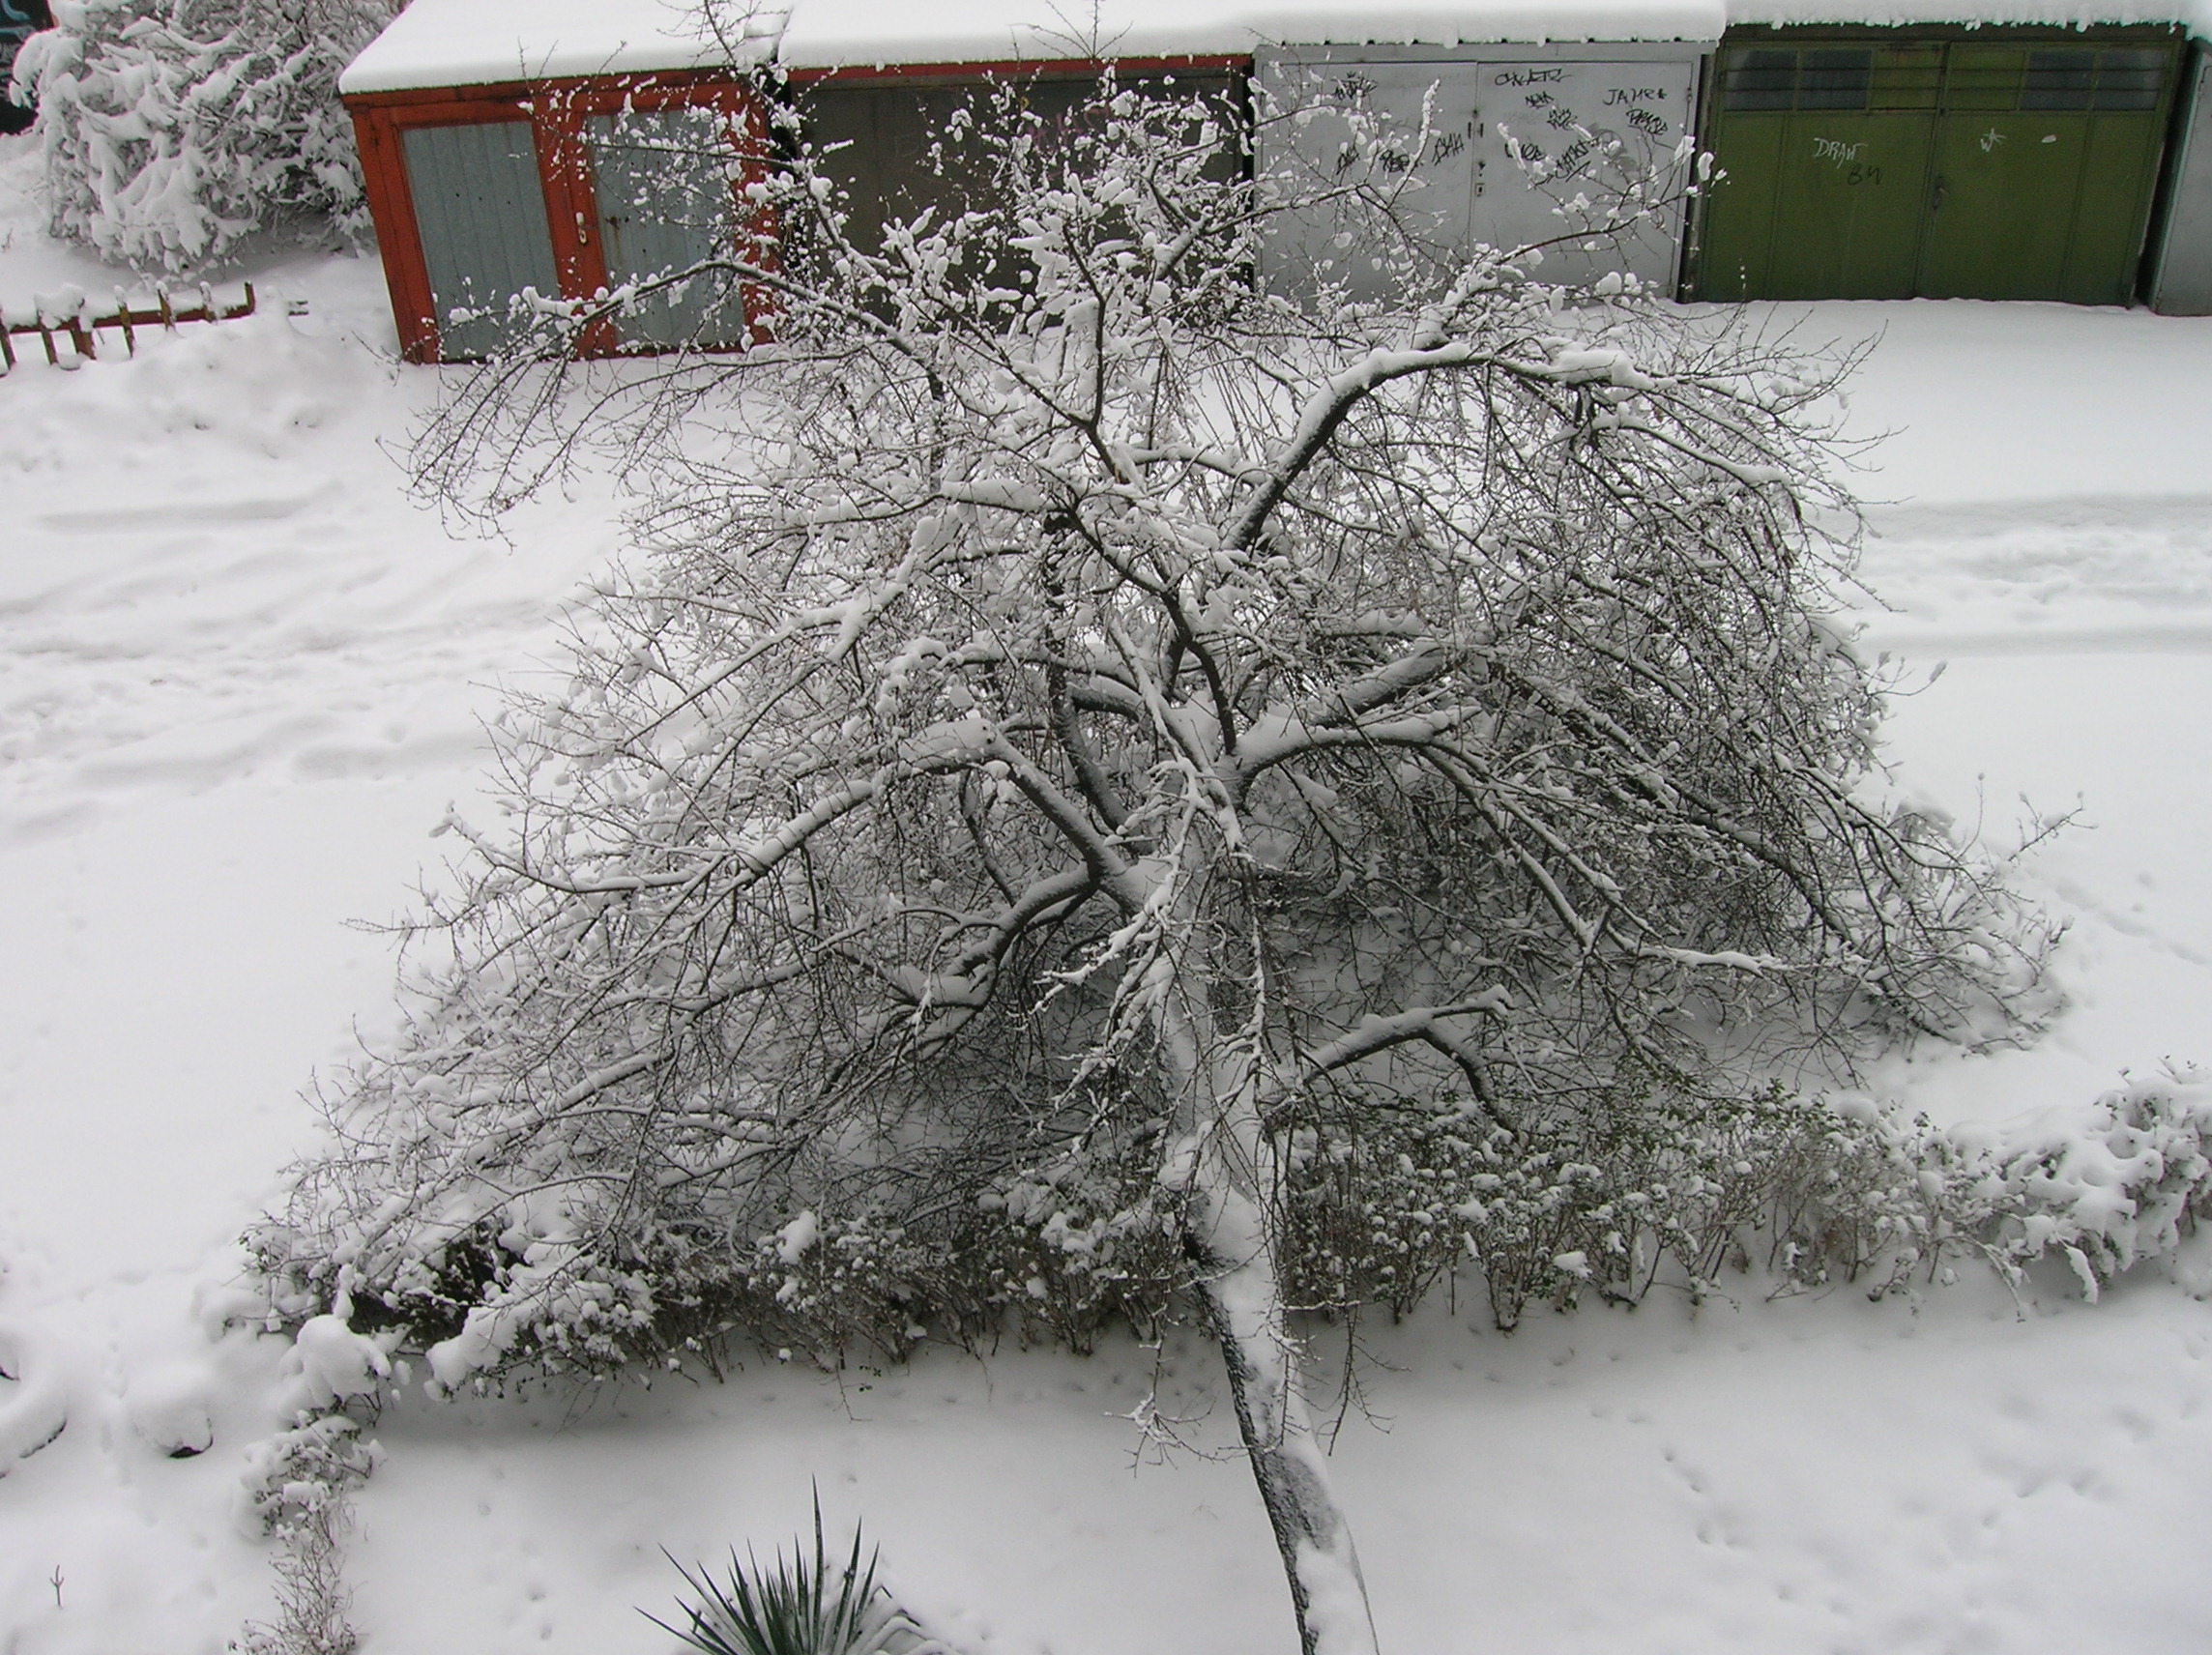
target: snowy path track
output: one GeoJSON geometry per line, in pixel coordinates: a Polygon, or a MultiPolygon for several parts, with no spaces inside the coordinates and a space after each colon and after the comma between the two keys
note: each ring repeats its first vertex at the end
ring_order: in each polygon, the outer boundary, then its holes
{"type": "Polygon", "coordinates": [[[477,719],[493,707],[485,686],[549,652],[549,619],[570,585],[609,547],[603,508],[560,535],[550,556],[490,540],[453,541],[403,497],[400,467],[378,444],[396,437],[427,384],[405,384],[346,341],[300,335],[282,317],[265,317],[150,347],[141,360],[8,385],[23,474],[9,479],[10,531],[0,557],[0,838],[72,828],[128,798],[195,793],[249,778],[306,781],[467,772],[482,750],[477,719]]]}
{"type": "Polygon", "coordinates": [[[2212,652],[2212,494],[2140,497],[2114,496],[1876,508],[1864,577],[1898,612],[1869,616],[1871,642],[1925,662],[1932,656],[2044,654],[2198,653],[2212,652]]]}

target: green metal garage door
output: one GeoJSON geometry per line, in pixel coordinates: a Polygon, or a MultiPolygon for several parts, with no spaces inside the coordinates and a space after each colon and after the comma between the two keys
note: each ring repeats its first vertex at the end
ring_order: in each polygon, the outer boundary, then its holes
{"type": "Polygon", "coordinates": [[[1757,30],[1758,42],[1724,42],[1710,102],[1706,139],[1726,176],[1713,189],[1700,239],[1696,289],[1705,299],[1966,297],[2125,304],[2132,298],[2182,51],[2181,39],[2165,29],[2118,28],[2075,32],[1984,29],[1969,32],[1757,30]]]}

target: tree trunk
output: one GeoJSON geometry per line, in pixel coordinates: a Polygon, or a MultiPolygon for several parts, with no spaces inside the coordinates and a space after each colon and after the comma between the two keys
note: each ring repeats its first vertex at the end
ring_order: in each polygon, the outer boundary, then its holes
{"type": "MultiPolygon", "coordinates": [[[[1222,1350],[1241,1437],[1282,1557],[1298,1625],[1302,1655],[1378,1655],[1366,1590],[1348,1524],[1335,1499],[1301,1388],[1300,1345],[1290,1329],[1275,1248],[1283,1176],[1276,1145],[1265,1127],[1259,1106],[1260,1077],[1251,1040],[1224,1041],[1214,1027],[1209,974],[1187,955],[1159,1009],[1163,1058],[1182,1099],[1179,1137],[1163,1176],[1190,1191],[1186,1237],[1204,1267],[1208,1323],[1222,1350]]],[[[1201,881],[1186,878],[1179,907],[1201,881]]]]}
{"type": "Polygon", "coordinates": [[[1298,1625],[1302,1655],[1376,1655],[1377,1645],[1362,1575],[1351,1532],[1330,1488],[1324,1462],[1300,1395],[1295,1355],[1281,1327],[1256,1334],[1244,1325],[1245,1311],[1209,1289],[1208,1304],[1212,1330],[1222,1349],[1240,1433],[1284,1564],[1298,1625]]]}
{"type": "Polygon", "coordinates": [[[1212,1179],[1202,1175],[1198,1182],[1200,1233],[1194,1237],[1210,1269],[1205,1290],[1209,1324],[1222,1350],[1241,1437],[1286,1569],[1304,1655],[1376,1655],[1378,1647],[1361,1572],[1348,1524],[1334,1498],[1322,1447],[1312,1428],[1301,1388],[1299,1346],[1288,1325],[1269,1233],[1258,1204],[1243,1191],[1218,1180],[1223,1170],[1216,1164],[1212,1179]]]}

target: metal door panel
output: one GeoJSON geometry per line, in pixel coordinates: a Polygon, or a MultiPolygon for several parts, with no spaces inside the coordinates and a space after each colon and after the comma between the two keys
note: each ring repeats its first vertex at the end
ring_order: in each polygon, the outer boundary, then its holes
{"type": "MultiPolygon", "coordinates": [[[[1362,109],[1380,120],[1384,135],[1379,187],[1403,180],[1398,211],[1414,247],[1441,265],[1456,264],[1468,255],[1474,190],[1477,66],[1471,63],[1357,62],[1318,65],[1272,61],[1262,64],[1263,84],[1279,108],[1298,108],[1303,118],[1273,130],[1262,170],[1297,194],[1327,182],[1353,132],[1353,118],[1337,110],[1362,109]]],[[[1339,285],[1358,297],[1386,298],[1393,283],[1388,270],[1398,250],[1360,243],[1331,214],[1314,214],[1272,226],[1266,260],[1271,278],[1300,289],[1318,282],[1339,285]]]]}
{"type": "Polygon", "coordinates": [[[1739,115],[1729,123],[1723,157],[1725,176],[1712,188],[1702,259],[1702,292],[1709,299],[1882,299],[1910,297],[1914,284],[1933,116],[1918,111],[1848,111],[1739,115]]]}
{"type": "Polygon", "coordinates": [[[1761,114],[1732,120],[1728,127],[1725,162],[1708,188],[1699,262],[1701,297],[1717,301],[1741,301],[1768,294],[1771,286],[1771,258],[1780,218],[1776,202],[1785,162],[1784,150],[1790,127],[1790,116],[1761,114]]]}
{"type": "Polygon", "coordinates": [[[408,128],[403,132],[404,154],[443,362],[479,360],[513,342],[529,318],[515,312],[512,302],[527,290],[554,299],[560,291],[534,139],[528,121],[408,128]]]}
{"type": "Polygon", "coordinates": [[[2015,40],[1888,41],[1855,31],[1732,43],[1721,55],[1711,139],[1721,166],[1733,176],[1713,191],[1702,258],[1701,292],[1711,298],[1956,297],[2125,303],[2131,298],[2160,154],[2175,44],[2148,31],[2071,38],[2055,31],[2015,40]]]}
{"type": "MultiPolygon", "coordinates": [[[[597,116],[584,123],[607,278],[612,288],[676,275],[731,258],[736,243],[733,173],[738,159],[722,112],[704,106],[597,116]]],[[[615,318],[619,341],[630,348],[734,347],[745,341],[746,329],[742,290],[726,264],[642,298],[615,318]]]]}
{"type": "MultiPolygon", "coordinates": [[[[1619,270],[1671,288],[1678,256],[1681,218],[1678,203],[1607,236],[1586,209],[1606,189],[1656,165],[1668,176],[1648,195],[1659,200],[1679,187],[1674,156],[1692,121],[1697,61],[1694,51],[1640,53],[1630,46],[1618,57],[1544,48],[1429,60],[1384,56],[1311,60],[1262,53],[1258,69],[1263,89],[1277,109],[1298,109],[1301,119],[1263,123],[1260,133],[1259,172],[1298,192],[1327,182],[1353,128],[1331,110],[1354,103],[1382,117],[1403,143],[1383,157],[1385,181],[1393,168],[1412,184],[1397,204],[1414,249],[1446,268],[1462,262],[1478,246],[1542,248],[1539,277],[1570,284],[1619,270]]],[[[1274,229],[1264,257],[1269,279],[1291,290],[1328,280],[1363,297],[1387,297],[1389,249],[1354,245],[1325,211],[1274,229]]]]}
{"type": "Polygon", "coordinates": [[[1978,107],[1938,117],[1920,292],[1929,297],[2014,300],[2060,298],[2089,135],[2088,115],[1997,111],[1978,107]]]}
{"type": "Polygon", "coordinates": [[[2163,116],[2098,113],[2091,116],[2062,297],[2073,303],[2126,305],[2135,297],[2161,150],[2163,116]]]}
{"type": "Polygon", "coordinates": [[[1712,144],[1724,175],[1711,190],[1699,280],[1703,297],[1899,299],[1914,292],[1929,150],[1942,65],[1941,44],[1859,39],[1726,48],[1717,64],[1712,144]]]}
{"type": "Polygon", "coordinates": [[[1916,112],[1837,115],[1804,111],[1790,117],[1775,204],[1776,230],[1765,294],[1780,299],[1893,299],[1912,296],[1931,118],[1916,112]]]}
{"type": "Polygon", "coordinates": [[[2172,172],[2172,180],[2152,281],[2151,301],[2155,308],[2169,315],[2212,315],[2212,55],[2199,45],[2197,49],[2191,107],[2172,172]]]}
{"type": "Polygon", "coordinates": [[[1679,253],[1679,208],[1624,225],[1618,235],[1589,238],[1590,216],[1568,205],[1580,194],[1637,184],[1656,202],[1677,194],[1685,177],[1674,153],[1692,127],[1697,66],[1688,60],[1621,62],[1564,60],[1556,62],[1490,62],[1479,65],[1470,233],[1471,241],[1506,248],[1549,244],[1539,274],[1544,279],[1580,283],[1615,269],[1671,288],[1679,253]],[[1514,149],[1543,169],[1535,172],[1516,159],[1514,149]]]}
{"type": "MultiPolygon", "coordinates": [[[[932,150],[940,143],[954,113],[978,99],[977,85],[912,85],[895,79],[849,84],[834,82],[800,89],[798,98],[807,142],[816,150],[821,167],[846,189],[847,233],[857,246],[874,250],[887,223],[908,219],[926,207],[956,211],[965,204],[972,181],[965,176],[944,177],[933,161],[932,150]]],[[[969,152],[955,145],[942,161],[956,165],[969,152]]]]}
{"type": "Polygon", "coordinates": [[[2174,50],[2171,44],[2048,41],[2003,46],[1957,43],[1950,48],[1921,288],[1931,295],[2125,305],[2133,299],[2164,134],[2174,50]]]}

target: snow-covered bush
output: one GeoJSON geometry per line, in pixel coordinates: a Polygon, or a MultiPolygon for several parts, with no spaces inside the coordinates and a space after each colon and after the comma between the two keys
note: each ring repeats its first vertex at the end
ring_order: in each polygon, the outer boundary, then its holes
{"type": "MultiPolygon", "coordinates": [[[[9,1474],[20,1463],[58,1440],[69,1424],[74,1388],[65,1349],[12,1321],[0,1321],[0,1380],[9,1381],[0,1387],[0,1478],[9,1474]]],[[[5,1262],[0,1260],[0,1276],[5,1274],[5,1262]]]]}
{"type": "Polygon", "coordinates": [[[1978,1260],[2018,1285],[2029,1264],[2062,1258],[2087,1297],[2138,1263],[2173,1262],[2199,1218],[2212,1213],[2212,1088],[2196,1072],[2128,1085],[2081,1110],[2052,1111],[1999,1132],[1965,1132],[1859,1103],[1846,1110],[1773,1089],[1739,1100],[1646,1097],[1606,1117],[1597,1131],[1531,1140],[1473,1121],[1462,1111],[1299,1129],[1290,1156],[1291,1292],[1295,1302],[1334,1311],[1378,1302],[1403,1314],[1453,1270],[1481,1281],[1499,1327],[1514,1326],[1530,1301],[1638,1303],[1658,1286],[1703,1297],[1732,1271],[1756,1273],[1767,1292],[1814,1291],[1849,1283],[1876,1298],[1978,1260]]]}
{"type": "Polygon", "coordinates": [[[12,85],[36,99],[51,229],[120,264],[177,271],[219,260],[247,236],[280,223],[358,243],[369,229],[352,126],[336,96],[336,74],[390,19],[387,0],[54,0],[55,28],[30,38],[16,58],[12,85]]]}
{"type": "Polygon", "coordinates": [[[2097,1299],[2102,1286],[2139,1264],[2172,1262],[2199,1220],[2212,1214],[2212,1078],[2194,1068],[2152,1080],[2137,1080],[2100,1099],[2083,1118],[2053,1110],[1991,1134],[1946,1136],[1946,1153],[1923,1158],[1941,1163],[1946,1204],[1934,1241],[1964,1234],[1999,1268],[2016,1279],[2024,1266],[2053,1254],[2064,1258],[2087,1298],[2097,1299]]]}
{"type": "Polygon", "coordinates": [[[235,1645],[247,1655],[354,1655],[360,1640],[350,1621],[351,1595],[344,1579],[344,1548],[352,1526],[351,1493],[370,1474],[382,1454],[376,1443],[360,1439],[360,1424],[346,1412],[304,1412],[298,1425],[256,1445],[250,1452],[242,1491],[248,1524],[273,1542],[278,1615],[275,1623],[248,1622],[235,1645]]]}
{"type": "Polygon", "coordinates": [[[1773,1219],[1799,1279],[1902,1264],[1918,1244],[1884,1205],[1921,1175],[1893,1138],[1767,1089],[1913,1035],[2002,1038],[2034,1017],[2041,939],[1994,868],[1924,813],[1881,803],[1874,761],[1881,688],[1833,619],[1854,518],[1830,468],[1842,361],[1668,303],[1616,276],[1567,292],[1510,250],[1445,260],[1402,218],[1404,136],[1360,128],[1312,193],[1221,164],[1236,114],[1108,88],[1070,119],[1047,125],[1011,92],[946,135],[987,189],[860,247],[807,157],[753,192],[804,253],[788,262],[724,254],[661,279],[770,293],[772,343],[616,379],[566,360],[593,306],[549,307],[541,360],[493,363],[425,440],[429,482],[511,499],[606,421],[648,498],[641,558],[582,613],[568,682],[517,701],[498,729],[508,820],[460,833],[467,857],[420,922],[410,1027],[327,1099],[335,1137],[255,1244],[291,1318],[351,1294],[364,1329],[422,1350],[440,1385],[480,1384],[516,1366],[680,1362],[733,1327],[898,1347],[1018,1317],[1060,1337],[1179,1299],[1214,1334],[1310,1654],[1373,1650],[1356,1562],[1301,1392],[1296,1305],[1410,1304],[1458,1258],[1479,1264],[1505,1318],[1531,1294],[1646,1292],[1662,1260],[1694,1288],[1773,1219]],[[1403,304],[1270,293],[1253,281],[1272,214],[1335,211],[1398,281],[1403,304]]]}

